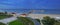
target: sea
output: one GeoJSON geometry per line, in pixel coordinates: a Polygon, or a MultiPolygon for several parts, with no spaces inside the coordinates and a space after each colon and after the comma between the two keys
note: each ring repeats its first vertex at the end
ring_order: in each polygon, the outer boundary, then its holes
{"type": "Polygon", "coordinates": [[[60,9],[0,9],[0,12],[11,12],[22,13],[28,13],[32,11],[33,14],[60,14],[60,9]]]}

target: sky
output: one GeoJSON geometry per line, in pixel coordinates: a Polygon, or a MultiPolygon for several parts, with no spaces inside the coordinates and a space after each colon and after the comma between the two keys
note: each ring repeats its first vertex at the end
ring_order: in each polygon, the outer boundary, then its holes
{"type": "Polygon", "coordinates": [[[60,0],[0,0],[0,9],[60,9],[60,0]]]}

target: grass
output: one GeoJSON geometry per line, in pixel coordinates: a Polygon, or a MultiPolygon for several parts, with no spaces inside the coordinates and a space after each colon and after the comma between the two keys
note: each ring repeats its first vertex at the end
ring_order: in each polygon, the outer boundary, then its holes
{"type": "Polygon", "coordinates": [[[11,22],[10,21],[9,25],[25,25],[20,21],[16,20],[11,22]]]}
{"type": "Polygon", "coordinates": [[[34,25],[34,23],[30,20],[25,17],[18,17],[18,20],[13,21],[8,24],[10,25],[34,25]]]}
{"type": "Polygon", "coordinates": [[[0,14],[0,19],[2,19],[12,17],[12,15],[2,14],[0,14]]]}
{"type": "Polygon", "coordinates": [[[60,21],[57,21],[53,24],[56,25],[60,25],[60,21]]]}
{"type": "Polygon", "coordinates": [[[60,22],[58,22],[53,25],[60,25],[60,22]]]}
{"type": "Polygon", "coordinates": [[[1,22],[0,21],[0,25],[7,25],[5,24],[1,22]]]}
{"type": "Polygon", "coordinates": [[[19,17],[18,19],[26,25],[34,25],[34,23],[32,21],[25,17],[19,17]]]}

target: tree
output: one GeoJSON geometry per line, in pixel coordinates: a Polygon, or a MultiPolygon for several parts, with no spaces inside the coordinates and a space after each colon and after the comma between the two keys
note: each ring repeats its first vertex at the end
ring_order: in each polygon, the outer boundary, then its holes
{"type": "Polygon", "coordinates": [[[40,19],[34,19],[37,20],[40,24],[40,19]]]}
{"type": "Polygon", "coordinates": [[[44,17],[43,17],[42,21],[43,25],[55,25],[53,24],[57,21],[53,18],[51,18],[48,16],[44,17]]]}
{"type": "Polygon", "coordinates": [[[5,13],[6,14],[7,14],[6,10],[5,13]]]}

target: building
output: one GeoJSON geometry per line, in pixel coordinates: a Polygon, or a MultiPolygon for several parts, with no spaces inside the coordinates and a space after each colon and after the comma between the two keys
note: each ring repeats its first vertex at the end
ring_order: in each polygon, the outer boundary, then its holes
{"type": "Polygon", "coordinates": [[[26,14],[21,14],[20,16],[24,17],[28,16],[26,14]]]}

